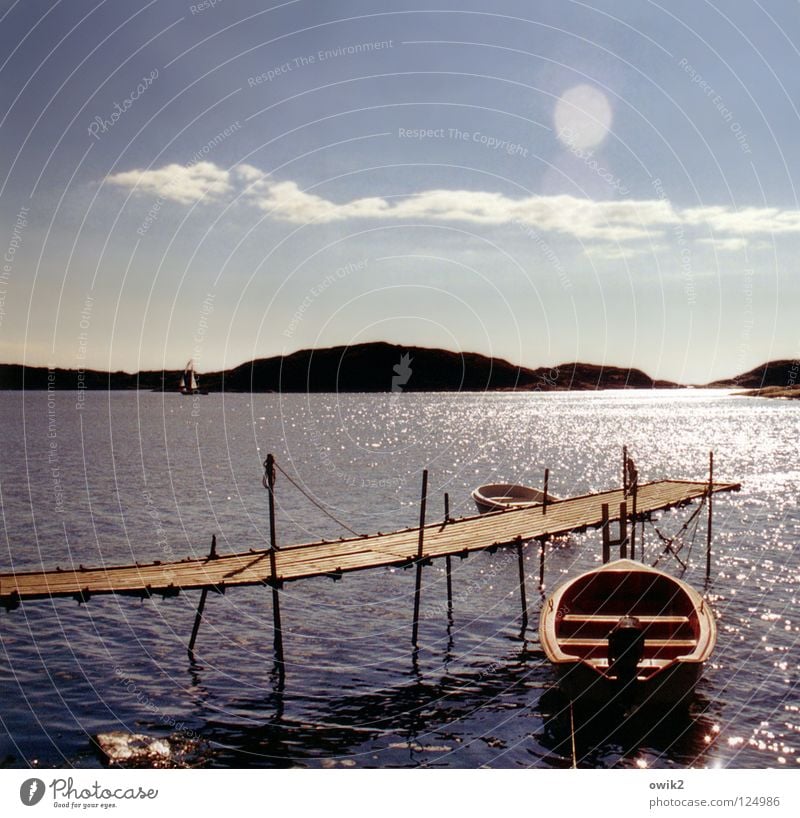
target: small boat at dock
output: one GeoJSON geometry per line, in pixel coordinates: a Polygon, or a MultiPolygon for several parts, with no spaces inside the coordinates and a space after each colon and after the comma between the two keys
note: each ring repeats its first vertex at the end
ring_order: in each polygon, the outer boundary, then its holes
{"type": "MultiPolygon", "coordinates": [[[[542,490],[518,484],[498,483],[479,486],[471,494],[480,514],[525,507],[540,505],[544,502],[545,494],[542,490]]],[[[558,497],[548,493],[547,498],[547,503],[558,501],[558,497]]]]}
{"type": "Polygon", "coordinates": [[[612,701],[621,694],[625,702],[639,706],[683,702],[693,692],[704,665],[715,647],[717,632],[713,610],[701,595],[686,583],[664,572],[628,559],[620,559],[579,575],[560,586],[545,602],[540,617],[540,642],[545,655],[556,668],[562,690],[574,701],[598,703],[612,701]]]}

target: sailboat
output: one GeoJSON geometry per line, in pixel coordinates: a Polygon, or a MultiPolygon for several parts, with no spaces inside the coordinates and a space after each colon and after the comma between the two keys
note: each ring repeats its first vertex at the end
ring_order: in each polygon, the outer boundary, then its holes
{"type": "Polygon", "coordinates": [[[182,395],[194,395],[200,392],[192,358],[187,363],[179,381],[179,390],[182,395]]]}

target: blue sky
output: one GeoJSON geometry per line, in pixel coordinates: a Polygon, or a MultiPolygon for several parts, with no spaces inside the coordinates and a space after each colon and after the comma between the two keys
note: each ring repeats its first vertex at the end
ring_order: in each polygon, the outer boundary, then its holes
{"type": "Polygon", "coordinates": [[[383,340],[492,354],[532,367],[577,360],[639,367],[656,376],[698,383],[742,371],[771,358],[799,358],[797,253],[800,245],[796,139],[800,101],[800,18],[796,3],[524,3],[286,2],[269,9],[243,0],[222,0],[211,7],[188,3],[30,2],[0,5],[0,181],[4,260],[0,270],[0,361],[121,369],[177,367],[194,356],[200,372],[305,347],[383,340]]]}

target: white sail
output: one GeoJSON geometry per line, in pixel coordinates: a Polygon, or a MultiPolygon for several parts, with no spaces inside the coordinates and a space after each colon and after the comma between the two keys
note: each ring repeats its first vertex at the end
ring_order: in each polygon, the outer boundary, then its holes
{"type": "Polygon", "coordinates": [[[179,381],[179,390],[181,394],[188,395],[196,394],[199,390],[198,382],[195,374],[193,360],[189,359],[179,381]]]}

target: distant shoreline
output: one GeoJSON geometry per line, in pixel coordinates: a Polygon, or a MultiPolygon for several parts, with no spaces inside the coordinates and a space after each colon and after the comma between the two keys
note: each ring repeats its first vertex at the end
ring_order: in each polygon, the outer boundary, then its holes
{"type": "MultiPolygon", "coordinates": [[[[550,395],[569,394],[577,392],[628,392],[632,393],[657,392],[680,393],[698,391],[715,391],[728,393],[731,397],[742,396],[755,396],[756,390],[745,392],[737,392],[728,387],[710,386],[680,386],[676,387],[605,387],[543,390],[521,389],[496,389],[486,390],[474,389],[452,390],[409,390],[396,396],[399,398],[416,395],[440,395],[444,396],[493,394],[535,394],[550,395]]],[[[311,392],[264,390],[245,391],[239,390],[222,390],[202,392],[195,395],[182,395],[177,389],[159,390],[143,388],[60,388],[53,391],[60,394],[92,392],[97,393],[159,394],[184,398],[199,398],[220,395],[329,395],[393,395],[392,391],[362,390],[317,391],[311,392]]],[[[27,387],[19,389],[0,386],[0,393],[47,392],[44,388],[27,387]]]]}
{"type": "Polygon", "coordinates": [[[768,386],[740,392],[735,392],[733,396],[746,397],[758,397],[780,399],[800,399],[800,386],[793,385],[788,387],[776,386],[768,386]]]}
{"type": "MultiPolygon", "coordinates": [[[[705,384],[682,384],[653,378],[639,369],[575,362],[531,369],[475,353],[374,342],[350,346],[303,350],[287,355],[253,360],[228,370],[199,373],[199,386],[202,393],[383,393],[536,392],[711,388],[748,390],[740,395],[781,398],[800,398],[800,387],[796,386],[800,362],[786,360],[769,362],[736,377],[705,384]]],[[[25,366],[18,364],[0,364],[0,390],[101,391],[130,391],[177,392],[183,370],[142,370],[135,373],[25,366]]]]}

